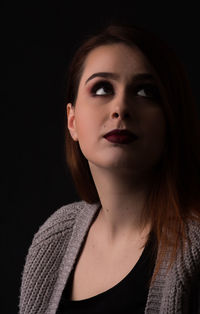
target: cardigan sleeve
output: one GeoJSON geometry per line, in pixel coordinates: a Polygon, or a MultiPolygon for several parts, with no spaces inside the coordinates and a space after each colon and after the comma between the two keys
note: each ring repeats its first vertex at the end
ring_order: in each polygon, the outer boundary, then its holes
{"type": "Polygon", "coordinates": [[[73,203],[61,207],[53,213],[39,229],[37,233],[34,236],[26,257],[21,282],[19,304],[19,314],[44,314],[46,311],[46,305],[50,299],[57,276],[57,273],[72,232],[76,217],[78,206],[77,208],[77,203],[73,203]]]}

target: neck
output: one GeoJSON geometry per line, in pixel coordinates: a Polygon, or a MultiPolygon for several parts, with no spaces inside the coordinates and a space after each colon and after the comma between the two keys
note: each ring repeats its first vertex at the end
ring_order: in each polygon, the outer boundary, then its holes
{"type": "Polygon", "coordinates": [[[144,215],[145,203],[151,181],[149,176],[141,176],[138,178],[131,176],[127,176],[119,175],[119,171],[112,175],[106,172],[102,169],[98,170],[91,167],[93,177],[99,196],[102,207],[99,213],[98,221],[110,242],[116,242],[120,239],[124,239],[126,241],[130,238],[145,234],[150,227],[150,222],[145,220],[146,215],[144,215]]]}

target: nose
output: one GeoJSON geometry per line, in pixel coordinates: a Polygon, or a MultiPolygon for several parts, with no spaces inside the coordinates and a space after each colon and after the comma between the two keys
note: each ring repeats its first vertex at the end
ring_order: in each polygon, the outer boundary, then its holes
{"type": "Polygon", "coordinates": [[[122,119],[126,119],[130,118],[130,106],[128,106],[128,99],[124,96],[126,95],[122,95],[115,99],[113,105],[111,109],[111,117],[114,118],[122,119]]]}

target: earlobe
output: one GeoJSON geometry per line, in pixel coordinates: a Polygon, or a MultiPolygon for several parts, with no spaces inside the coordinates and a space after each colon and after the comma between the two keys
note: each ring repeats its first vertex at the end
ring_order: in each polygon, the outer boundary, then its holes
{"type": "Polygon", "coordinates": [[[68,128],[72,138],[74,141],[78,141],[78,138],[76,130],[75,112],[74,108],[71,103],[68,103],[66,107],[67,117],[67,122],[68,128]]]}

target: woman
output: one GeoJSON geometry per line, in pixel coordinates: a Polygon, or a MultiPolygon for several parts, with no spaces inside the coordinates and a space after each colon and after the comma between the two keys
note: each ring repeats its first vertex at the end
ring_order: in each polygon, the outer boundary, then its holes
{"type": "Polygon", "coordinates": [[[67,162],[81,200],[61,207],[42,225],[34,237],[27,256],[23,274],[20,299],[20,313],[49,313],[200,313],[200,291],[199,287],[200,267],[200,199],[199,193],[200,181],[199,123],[197,111],[188,80],[182,65],[170,48],[153,34],[140,28],[127,25],[113,24],[84,41],[75,54],[69,68],[68,75],[66,105],[66,152],[67,162]]]}

